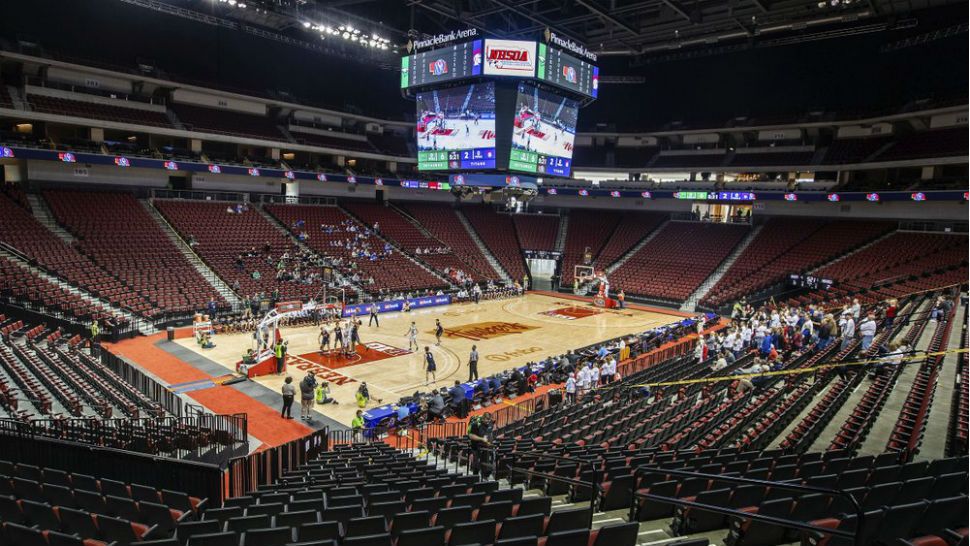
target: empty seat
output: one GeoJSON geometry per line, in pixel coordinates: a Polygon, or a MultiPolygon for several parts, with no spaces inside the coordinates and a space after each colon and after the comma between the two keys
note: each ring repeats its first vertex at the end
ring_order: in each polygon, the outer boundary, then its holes
{"type": "Polygon", "coordinates": [[[292,529],[288,527],[278,527],[274,528],[254,529],[245,531],[242,535],[242,546],[284,546],[293,540],[293,534],[292,529]]]}

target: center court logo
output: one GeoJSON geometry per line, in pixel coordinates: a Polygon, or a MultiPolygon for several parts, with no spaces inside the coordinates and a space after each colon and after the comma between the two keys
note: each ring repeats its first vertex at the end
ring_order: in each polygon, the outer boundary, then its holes
{"type": "Polygon", "coordinates": [[[444,329],[444,337],[451,339],[460,338],[474,341],[478,341],[502,337],[507,335],[518,334],[539,328],[537,327],[519,323],[501,322],[482,322],[463,325],[457,327],[444,329]]]}

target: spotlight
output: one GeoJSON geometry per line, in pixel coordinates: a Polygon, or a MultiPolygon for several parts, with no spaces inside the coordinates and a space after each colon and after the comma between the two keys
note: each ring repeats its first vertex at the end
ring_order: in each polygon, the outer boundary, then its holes
{"type": "Polygon", "coordinates": [[[303,27],[305,28],[309,28],[311,27],[311,23],[309,22],[303,22],[303,27]]]}

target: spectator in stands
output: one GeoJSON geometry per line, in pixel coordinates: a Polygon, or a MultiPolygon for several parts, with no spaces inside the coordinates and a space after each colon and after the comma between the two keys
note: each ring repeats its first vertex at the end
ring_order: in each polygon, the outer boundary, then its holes
{"type": "Polygon", "coordinates": [[[885,311],[885,324],[888,328],[892,326],[898,312],[898,300],[892,298],[887,301],[887,305],[885,311]]]}
{"type": "Polygon", "coordinates": [[[861,347],[863,351],[866,351],[870,346],[877,330],[877,325],[874,313],[870,312],[858,326],[859,333],[861,337],[861,347]]]}
{"type": "Polygon", "coordinates": [[[819,338],[818,346],[819,350],[826,348],[837,334],[837,329],[838,327],[831,314],[826,314],[823,318],[818,331],[818,340],[819,338]]]}
{"type": "Polygon", "coordinates": [[[839,324],[842,335],[842,342],[840,350],[845,350],[852,342],[856,333],[856,324],[853,316],[850,311],[843,314],[839,324]]]}
{"type": "Polygon", "coordinates": [[[284,383],[281,388],[282,396],[282,401],[281,418],[292,419],[291,412],[291,407],[295,398],[296,390],[292,384],[293,380],[291,376],[287,376],[284,381],[284,383]]]}
{"type": "Polygon", "coordinates": [[[575,373],[570,372],[566,381],[565,386],[565,391],[567,403],[574,404],[576,401],[577,381],[576,380],[575,373]]]}
{"type": "Polygon", "coordinates": [[[852,303],[848,310],[852,317],[855,322],[859,321],[861,314],[861,305],[858,298],[853,298],[852,303]]]}
{"type": "Polygon", "coordinates": [[[315,371],[309,370],[307,374],[300,384],[301,402],[301,418],[305,421],[311,420],[311,414],[314,403],[314,391],[317,384],[315,377],[315,371]]]}

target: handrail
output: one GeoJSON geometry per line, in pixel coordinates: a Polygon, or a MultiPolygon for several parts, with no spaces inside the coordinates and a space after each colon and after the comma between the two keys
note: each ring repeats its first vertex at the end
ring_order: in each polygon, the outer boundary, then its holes
{"type": "Polygon", "coordinates": [[[703,478],[713,481],[721,481],[752,485],[759,485],[774,488],[809,493],[819,493],[847,498],[855,510],[857,521],[854,532],[822,527],[772,516],[768,516],[670,497],[642,493],[633,488],[629,520],[635,521],[639,498],[656,500],[665,503],[697,508],[721,514],[759,521],[802,530],[814,531],[844,538],[851,538],[856,546],[863,546],[862,541],[865,515],[861,506],[852,494],[840,489],[831,489],[814,486],[778,482],[733,476],[639,466],[634,472],[634,478],[641,474],[661,474],[674,476],[703,478]]]}

